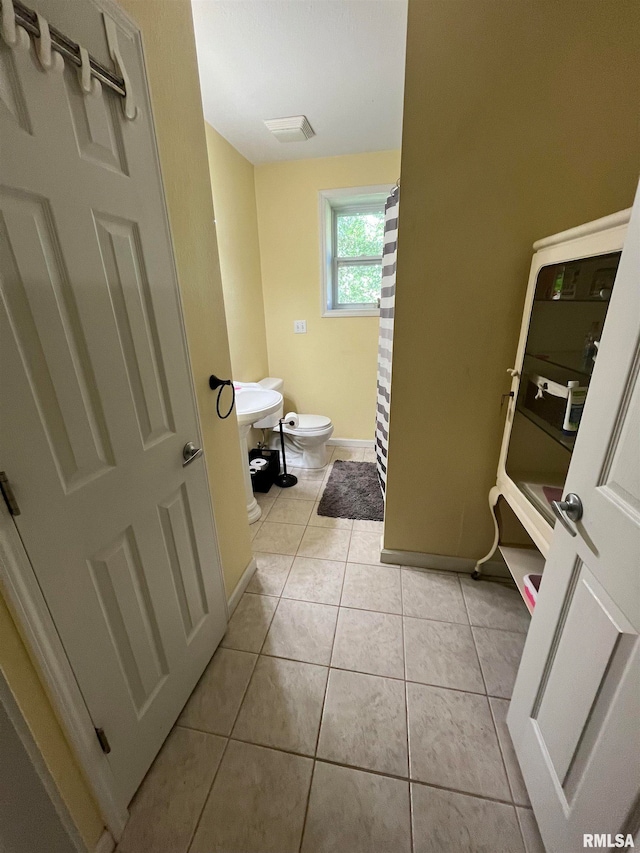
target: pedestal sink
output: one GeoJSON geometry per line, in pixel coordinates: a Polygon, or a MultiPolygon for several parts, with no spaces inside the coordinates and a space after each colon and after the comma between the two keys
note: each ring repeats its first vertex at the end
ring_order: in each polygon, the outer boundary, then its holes
{"type": "Polygon", "coordinates": [[[283,402],[282,396],[278,391],[262,388],[259,384],[247,383],[236,389],[236,412],[239,429],[241,450],[246,494],[247,498],[247,510],[250,524],[256,521],[261,517],[261,509],[253,494],[248,459],[248,436],[252,424],[277,412],[283,402]]]}

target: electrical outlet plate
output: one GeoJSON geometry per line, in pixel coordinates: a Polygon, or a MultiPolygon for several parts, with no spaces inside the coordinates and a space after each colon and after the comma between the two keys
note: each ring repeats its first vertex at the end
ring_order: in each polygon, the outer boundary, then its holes
{"type": "Polygon", "coordinates": [[[294,320],[294,334],[306,334],[307,330],[306,324],[306,320],[294,320]]]}

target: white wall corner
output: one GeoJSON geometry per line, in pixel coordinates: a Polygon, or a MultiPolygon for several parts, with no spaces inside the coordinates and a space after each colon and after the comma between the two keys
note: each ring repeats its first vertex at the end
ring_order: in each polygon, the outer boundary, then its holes
{"type": "Polygon", "coordinates": [[[235,588],[228,599],[229,619],[232,616],[241,598],[252,578],[257,568],[255,557],[252,557],[235,588]]]}

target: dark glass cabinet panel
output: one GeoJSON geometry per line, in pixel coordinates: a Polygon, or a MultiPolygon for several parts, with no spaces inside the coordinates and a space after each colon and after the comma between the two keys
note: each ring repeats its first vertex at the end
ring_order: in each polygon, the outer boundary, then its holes
{"type": "Polygon", "coordinates": [[[621,253],[617,252],[550,265],[540,269],[536,283],[506,470],[528,497],[552,524],[554,519],[550,504],[562,491],[588,391],[621,253]]]}

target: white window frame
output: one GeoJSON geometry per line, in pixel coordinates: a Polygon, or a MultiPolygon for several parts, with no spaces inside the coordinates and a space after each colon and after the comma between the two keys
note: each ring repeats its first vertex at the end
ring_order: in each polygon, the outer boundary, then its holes
{"type": "MultiPolygon", "coordinates": [[[[333,250],[337,242],[335,228],[336,212],[365,212],[367,207],[378,209],[383,208],[390,191],[390,185],[375,185],[373,186],[344,188],[333,190],[324,190],[319,192],[319,214],[321,258],[321,316],[334,318],[343,317],[362,317],[379,316],[379,306],[368,303],[357,304],[347,307],[334,307],[334,298],[338,264],[333,250]]],[[[352,259],[351,263],[367,264],[379,260],[377,257],[352,259]]]]}

